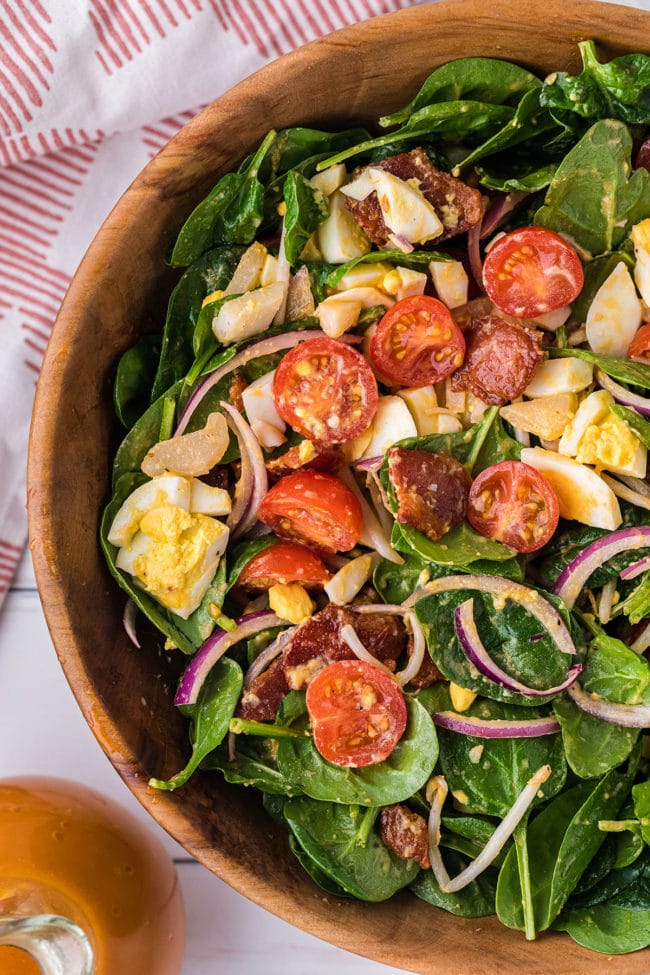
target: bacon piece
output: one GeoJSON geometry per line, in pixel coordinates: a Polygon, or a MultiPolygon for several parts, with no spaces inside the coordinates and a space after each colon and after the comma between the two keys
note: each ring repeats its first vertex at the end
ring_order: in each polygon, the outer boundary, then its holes
{"type": "Polygon", "coordinates": [[[249,385],[242,372],[236,371],[232,376],[229,388],[229,399],[233,406],[240,412],[245,412],[242,397],[242,393],[249,385]]]}
{"type": "Polygon", "coordinates": [[[446,454],[435,454],[420,450],[414,450],[394,447],[388,451],[388,472],[398,503],[397,522],[412,526],[423,532],[431,541],[436,541],[465,519],[471,479],[464,467],[453,456],[446,454]]]}
{"type": "MultiPolygon", "coordinates": [[[[447,173],[436,168],[421,148],[416,148],[407,153],[390,156],[371,165],[376,168],[382,168],[403,181],[416,180],[423,195],[432,205],[445,228],[436,239],[436,243],[463,233],[482,220],[482,199],[480,191],[471,187],[447,173]]],[[[373,192],[361,201],[346,197],[346,205],[371,241],[381,247],[389,241],[390,231],[385,224],[377,193],[373,192]]]]}
{"type": "Polygon", "coordinates": [[[530,383],[537,365],[543,358],[540,333],[507,321],[496,315],[487,315],[472,320],[465,333],[466,351],[464,363],[451,377],[451,386],[454,391],[469,390],[486,404],[500,406],[513,399],[519,397],[530,383]]]}
{"type": "Polygon", "coordinates": [[[430,867],[428,828],[424,818],[404,804],[395,804],[383,808],[380,814],[379,821],[381,838],[385,845],[401,859],[415,859],[424,870],[430,867]]]}
{"type": "MultiPolygon", "coordinates": [[[[425,650],[424,657],[420,668],[417,674],[409,682],[412,687],[419,689],[427,687],[442,680],[447,680],[430,656],[429,652],[425,650]]],[[[410,640],[408,654],[410,658],[411,655],[411,642],[410,640]]]]}
{"type": "Polygon", "coordinates": [[[281,655],[260,675],[254,679],[242,695],[237,710],[237,716],[253,720],[274,720],[281,699],[292,689],[303,689],[324,666],[336,660],[353,659],[355,655],[341,637],[342,625],[352,624],[361,641],[371,654],[395,671],[397,658],[406,650],[407,634],[400,618],[378,614],[359,614],[349,609],[329,604],[325,608],[299,626],[288,641],[281,655]]]}
{"type": "Polygon", "coordinates": [[[342,461],[342,456],[340,450],[334,446],[317,443],[306,439],[284,451],[280,456],[266,461],[266,468],[269,475],[272,479],[276,479],[299,470],[308,469],[328,473],[336,471],[342,461]]]}

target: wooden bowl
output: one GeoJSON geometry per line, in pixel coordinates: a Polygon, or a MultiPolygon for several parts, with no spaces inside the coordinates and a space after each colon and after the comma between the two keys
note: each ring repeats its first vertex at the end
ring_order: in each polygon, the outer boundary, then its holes
{"type": "Polygon", "coordinates": [[[593,37],[605,59],[627,51],[650,50],[650,13],[587,0],[530,0],[519,8],[509,0],[448,0],[373,19],[321,39],[270,64],[222,96],[186,126],[140,174],[104,223],[74,278],[55,325],[38,386],[31,434],[28,477],[31,546],[44,610],[60,662],[89,726],[124,781],[158,823],[208,868],[254,902],[316,936],[351,951],[411,971],[441,975],[479,970],[485,975],[524,972],[528,975],[574,975],[601,970],[628,975],[650,971],[649,952],[606,959],[579,947],[565,935],[548,933],[532,945],[494,919],[464,920],[435,909],[406,892],[379,906],[335,899],[315,887],[289,851],[285,833],[262,811],[257,792],[225,785],[218,773],[197,775],[177,793],[155,793],[147,788],[148,777],[171,774],[184,764],[188,751],[185,722],[172,705],[173,688],[183,661],[164,652],[153,633],[141,652],[131,646],[122,627],[124,598],[108,575],[98,544],[98,517],[107,497],[111,462],[118,432],[112,410],[112,380],[118,356],[144,332],[161,326],[166,301],[177,275],[166,270],[162,259],[185,217],[222,171],[233,169],[269,128],[308,123],[322,128],[373,123],[378,116],[401,107],[435,66],[458,56],[483,55],[515,60],[538,72],[580,67],[576,41],[593,37]]]}

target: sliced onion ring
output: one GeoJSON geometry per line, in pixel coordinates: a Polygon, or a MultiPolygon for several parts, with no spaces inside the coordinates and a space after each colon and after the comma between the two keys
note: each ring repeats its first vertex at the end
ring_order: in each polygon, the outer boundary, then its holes
{"type": "Polygon", "coordinates": [[[629,705],[607,701],[597,695],[592,695],[576,683],[566,691],[577,707],[589,715],[612,724],[630,728],[650,728],[650,705],[629,705]]]}
{"type": "Polygon", "coordinates": [[[621,529],[599,539],[584,548],[562,571],[555,584],[554,593],[563,600],[568,609],[571,610],[592,573],[610,559],[620,553],[650,546],[650,526],[641,526],[621,529]]]}
{"type": "Polygon", "coordinates": [[[645,556],[645,557],[630,565],[622,569],[620,573],[620,578],[626,580],[633,579],[647,571],[650,570],[650,556],[645,556]]]}
{"type": "Polygon", "coordinates": [[[432,714],[434,723],[438,726],[450,731],[474,737],[503,739],[541,737],[546,735],[558,733],[561,729],[559,724],[555,718],[551,716],[547,717],[516,720],[496,719],[483,719],[459,714],[452,711],[442,711],[432,714]]]}
{"type": "MultiPolygon", "coordinates": [[[[551,774],[551,766],[545,765],[540,767],[530,779],[488,841],[476,858],[453,879],[449,879],[439,851],[439,840],[435,842],[435,836],[430,836],[430,858],[436,879],[441,875],[443,882],[438,879],[442,892],[453,893],[462,889],[478,877],[495,859],[526,813],[536,797],[539,789],[551,774]],[[433,861],[437,861],[436,868],[433,861]]],[[[434,818],[434,828],[436,817],[440,815],[442,804],[438,802],[439,810],[434,818]]]]}
{"type": "Polygon", "coordinates": [[[247,615],[238,619],[236,628],[231,631],[219,630],[214,632],[202,645],[193,657],[181,677],[174,700],[175,705],[196,704],[200,690],[211,669],[231,646],[265,629],[287,624],[271,611],[265,611],[247,615]]]}
{"type": "Polygon", "coordinates": [[[268,478],[263,455],[257,439],[249,425],[240,412],[229,403],[221,402],[220,405],[227,415],[227,420],[238,440],[241,458],[241,476],[235,488],[234,503],[226,523],[230,529],[232,538],[245,533],[256,521],[258,508],[268,489],[268,478]]]}
{"type": "Polygon", "coordinates": [[[615,381],[600,369],[596,369],[596,379],[598,383],[602,388],[610,393],[617,402],[635,410],[645,417],[650,417],[650,399],[631,392],[615,381]]]}
{"type": "Polygon", "coordinates": [[[468,575],[452,575],[433,580],[416,590],[403,604],[405,609],[411,608],[422,598],[437,593],[456,590],[474,590],[491,594],[499,598],[510,599],[525,608],[545,628],[562,652],[573,655],[577,652],[570,633],[558,611],[537,591],[516,582],[498,577],[466,574],[468,575]]]}
{"type": "Polygon", "coordinates": [[[544,697],[557,694],[567,689],[577,678],[583,669],[581,664],[576,664],[570,668],[564,681],[558,686],[542,690],[530,687],[517,680],[500,668],[490,656],[481,639],[476,626],[473,609],[474,600],[470,598],[455,609],[454,618],[455,630],[462,648],[468,659],[485,678],[509,690],[529,696],[544,697]]]}
{"type": "Polygon", "coordinates": [[[341,627],[340,634],[341,638],[358,659],[373,664],[386,673],[393,679],[396,679],[396,675],[383,663],[381,662],[369,652],[360,639],[353,626],[349,624],[346,624],[341,627]]]}

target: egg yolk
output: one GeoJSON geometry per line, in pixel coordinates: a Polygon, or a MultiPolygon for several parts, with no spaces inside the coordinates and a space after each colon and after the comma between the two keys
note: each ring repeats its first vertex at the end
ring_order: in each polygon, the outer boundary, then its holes
{"type": "Polygon", "coordinates": [[[224,526],[213,518],[200,514],[193,514],[172,504],[164,504],[146,513],[140,523],[140,530],[154,541],[134,562],[134,573],[153,596],[169,609],[181,609],[191,597],[192,591],[206,570],[206,557],[209,549],[223,534],[224,526]]]}
{"type": "Polygon", "coordinates": [[[632,460],[638,447],[638,440],[626,424],[610,413],[605,419],[598,423],[590,424],[585,430],[579,442],[576,458],[578,462],[593,465],[597,467],[606,467],[610,465],[617,467],[623,467],[632,460]]]}

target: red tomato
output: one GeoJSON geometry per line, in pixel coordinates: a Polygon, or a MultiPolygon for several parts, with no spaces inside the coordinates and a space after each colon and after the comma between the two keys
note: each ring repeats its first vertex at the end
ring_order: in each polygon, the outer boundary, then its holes
{"type": "Polygon", "coordinates": [[[650,361],[650,323],[646,323],[639,328],[631,342],[628,351],[628,357],[635,359],[639,359],[643,361],[650,361]]]}
{"type": "Polygon", "coordinates": [[[325,553],[351,550],[357,543],[361,533],[363,520],[360,503],[350,489],[334,475],[305,470],[281,478],[268,492],[263,499],[258,511],[258,518],[282,538],[294,539],[325,553]]]}
{"type": "Polygon", "coordinates": [[[479,533],[503,542],[521,553],[529,553],[537,550],[547,543],[557,528],[559,516],[559,506],[556,494],[547,479],[531,466],[519,461],[504,461],[488,467],[477,476],[470,490],[467,514],[468,521],[479,533]]]}
{"type": "Polygon", "coordinates": [[[407,721],[407,709],[401,689],[389,675],[371,663],[355,659],[334,661],[320,671],[307,687],[306,702],[311,722],[315,747],[325,759],[339,766],[361,767],[379,763],[391,754],[404,732],[407,721]]]}
{"type": "Polygon", "coordinates": [[[497,307],[506,313],[519,318],[533,318],[568,304],[578,296],[583,287],[584,275],[581,262],[576,252],[564,239],[554,232],[541,227],[524,227],[503,235],[488,251],[483,264],[483,284],[488,295],[497,307]]]}
{"type": "Polygon", "coordinates": [[[378,323],[369,345],[369,357],[379,373],[392,383],[408,386],[422,386],[445,379],[462,364],[465,351],[465,341],[462,333],[454,321],[448,308],[438,299],[425,295],[408,297],[397,302],[387,311],[378,323]]]}
{"type": "Polygon", "coordinates": [[[351,440],[368,427],[376,411],[378,396],[377,382],[369,365],[361,354],[344,343],[327,337],[315,337],[300,343],[283,358],[276,370],[273,385],[273,395],[279,415],[295,430],[310,439],[325,444],[337,444],[351,440]]]}
{"type": "Polygon", "coordinates": [[[272,545],[252,557],[242,570],[238,578],[237,583],[248,588],[267,589],[272,585],[278,583],[285,584],[298,582],[306,586],[321,586],[329,580],[330,573],[320,558],[313,552],[304,546],[294,542],[283,541],[272,545]]]}

